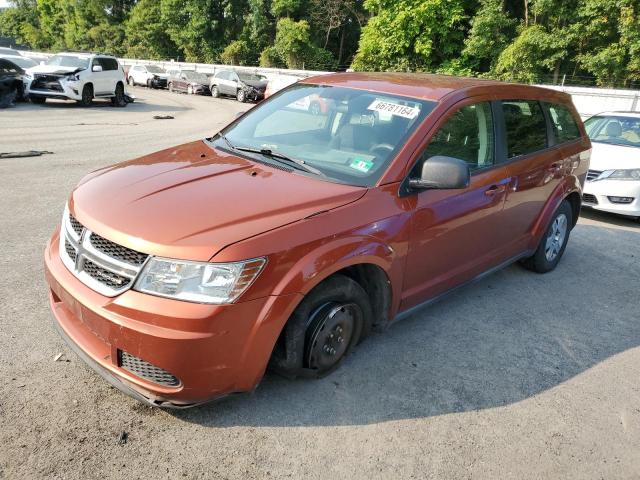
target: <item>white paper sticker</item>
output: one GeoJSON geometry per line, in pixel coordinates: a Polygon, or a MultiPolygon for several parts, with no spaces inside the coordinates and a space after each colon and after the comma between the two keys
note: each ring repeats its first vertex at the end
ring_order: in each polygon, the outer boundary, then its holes
{"type": "Polygon", "coordinates": [[[419,109],[414,107],[388,102],[380,100],[375,100],[369,105],[368,110],[376,111],[381,113],[385,113],[411,119],[415,118],[419,113],[419,109]]]}

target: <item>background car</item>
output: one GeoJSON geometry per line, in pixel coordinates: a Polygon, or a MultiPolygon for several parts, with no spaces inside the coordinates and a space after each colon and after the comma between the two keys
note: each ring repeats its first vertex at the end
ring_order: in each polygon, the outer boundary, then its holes
{"type": "Polygon", "coordinates": [[[10,55],[13,56],[21,56],[21,53],[17,50],[11,48],[5,47],[0,47],[0,56],[10,55]]]}
{"type": "Polygon", "coordinates": [[[210,95],[209,82],[209,77],[203,73],[189,70],[182,70],[171,73],[175,73],[169,78],[168,85],[169,91],[184,92],[188,94],[210,95]]]}
{"type": "MultiPolygon", "coordinates": [[[[7,55],[0,53],[0,57],[9,61],[20,67],[23,71],[38,65],[33,59],[19,55],[7,55]]],[[[26,85],[24,75],[22,76],[23,86],[19,90],[16,97],[16,100],[26,100],[27,98],[25,94],[26,89],[26,85]]]]}
{"type": "Polygon", "coordinates": [[[155,65],[135,65],[129,68],[127,81],[129,85],[133,86],[136,85],[143,85],[152,88],[166,88],[167,86],[169,76],[165,70],[155,65]]]}
{"type": "Polygon", "coordinates": [[[23,98],[23,78],[24,70],[11,61],[5,58],[0,58],[0,108],[5,108],[13,103],[17,99],[23,98]]]}
{"type": "Polygon", "coordinates": [[[244,72],[237,72],[234,70],[218,70],[211,79],[210,87],[212,96],[215,98],[223,95],[236,97],[239,102],[262,100],[265,96],[265,92],[267,85],[267,81],[266,76],[244,72]]]}
{"type": "Polygon", "coordinates": [[[626,112],[605,112],[589,118],[584,124],[592,143],[591,165],[586,180],[583,197],[583,205],[597,210],[640,218],[640,113],[626,112]]]}
{"type": "Polygon", "coordinates": [[[282,89],[290,85],[295,83],[301,79],[295,76],[287,75],[278,75],[268,80],[267,85],[265,91],[265,99],[282,89]]]}
{"type": "Polygon", "coordinates": [[[71,53],[60,53],[49,58],[46,63],[28,69],[25,76],[27,86],[26,92],[33,103],[44,103],[47,98],[51,98],[75,100],[84,106],[90,105],[94,98],[104,98],[109,99],[117,106],[126,106],[127,102],[124,88],[125,82],[125,76],[124,71],[115,57],[101,54],[71,53]]]}

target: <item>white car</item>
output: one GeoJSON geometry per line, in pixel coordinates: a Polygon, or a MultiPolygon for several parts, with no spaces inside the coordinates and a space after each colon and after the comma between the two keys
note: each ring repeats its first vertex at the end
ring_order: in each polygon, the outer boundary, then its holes
{"type": "Polygon", "coordinates": [[[109,98],[115,106],[126,106],[127,102],[125,94],[125,78],[124,71],[115,57],[101,54],[71,53],[61,53],[51,57],[43,64],[28,69],[25,75],[26,93],[33,103],[44,103],[47,98],[53,98],[74,100],[85,106],[89,106],[95,98],[109,98]]]}
{"type": "Polygon", "coordinates": [[[293,84],[300,80],[300,77],[293,76],[289,75],[281,75],[274,76],[268,80],[265,92],[265,99],[283,89],[288,86],[293,84]]]}
{"type": "Polygon", "coordinates": [[[585,121],[585,127],[592,143],[592,150],[590,166],[583,192],[583,205],[598,210],[640,218],[640,112],[606,112],[594,116],[585,121]]]}
{"type": "Polygon", "coordinates": [[[139,85],[143,85],[152,88],[167,88],[167,84],[169,76],[163,69],[155,65],[135,65],[130,67],[128,73],[128,82],[130,86],[139,85]]]}

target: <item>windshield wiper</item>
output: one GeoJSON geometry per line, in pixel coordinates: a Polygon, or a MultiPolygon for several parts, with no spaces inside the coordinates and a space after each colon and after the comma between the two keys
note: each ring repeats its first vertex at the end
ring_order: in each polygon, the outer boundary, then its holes
{"type": "Polygon", "coordinates": [[[257,153],[272,158],[283,161],[297,168],[319,176],[326,176],[323,172],[307,164],[302,160],[289,157],[281,153],[272,151],[271,149],[264,148],[260,149],[247,147],[239,147],[232,144],[225,135],[219,132],[214,137],[219,137],[225,142],[230,149],[240,151],[251,153],[257,153]]]}

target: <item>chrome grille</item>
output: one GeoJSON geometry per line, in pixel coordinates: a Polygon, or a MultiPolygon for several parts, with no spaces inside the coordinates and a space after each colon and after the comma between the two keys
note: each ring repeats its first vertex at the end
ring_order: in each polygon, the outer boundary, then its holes
{"type": "Polygon", "coordinates": [[[60,256],[64,264],[75,276],[92,289],[106,296],[113,297],[123,292],[131,287],[149,255],[147,255],[117,244],[98,235],[87,229],[71,215],[66,210],[61,231],[60,250],[60,256]]]}
{"type": "Polygon", "coordinates": [[[588,181],[592,181],[596,179],[603,173],[602,171],[592,170],[588,170],[587,176],[586,179],[588,181]]]}
{"type": "Polygon", "coordinates": [[[124,351],[120,350],[118,351],[119,361],[119,366],[124,369],[148,381],[161,385],[169,387],[176,387],[180,385],[180,381],[170,373],[161,368],[132,355],[124,351]]]}
{"type": "Polygon", "coordinates": [[[71,215],[69,215],[69,222],[73,230],[76,234],[79,238],[82,232],[83,228],[83,226],[71,215]]]}
{"type": "Polygon", "coordinates": [[[120,289],[130,284],[132,280],[128,278],[101,267],[92,261],[85,259],[83,266],[84,271],[90,276],[96,280],[116,290],[120,289]]]}
{"type": "Polygon", "coordinates": [[[110,241],[94,233],[90,234],[90,241],[93,247],[94,247],[101,252],[116,259],[138,266],[143,264],[146,260],[148,256],[147,254],[141,253],[110,241]]]}

